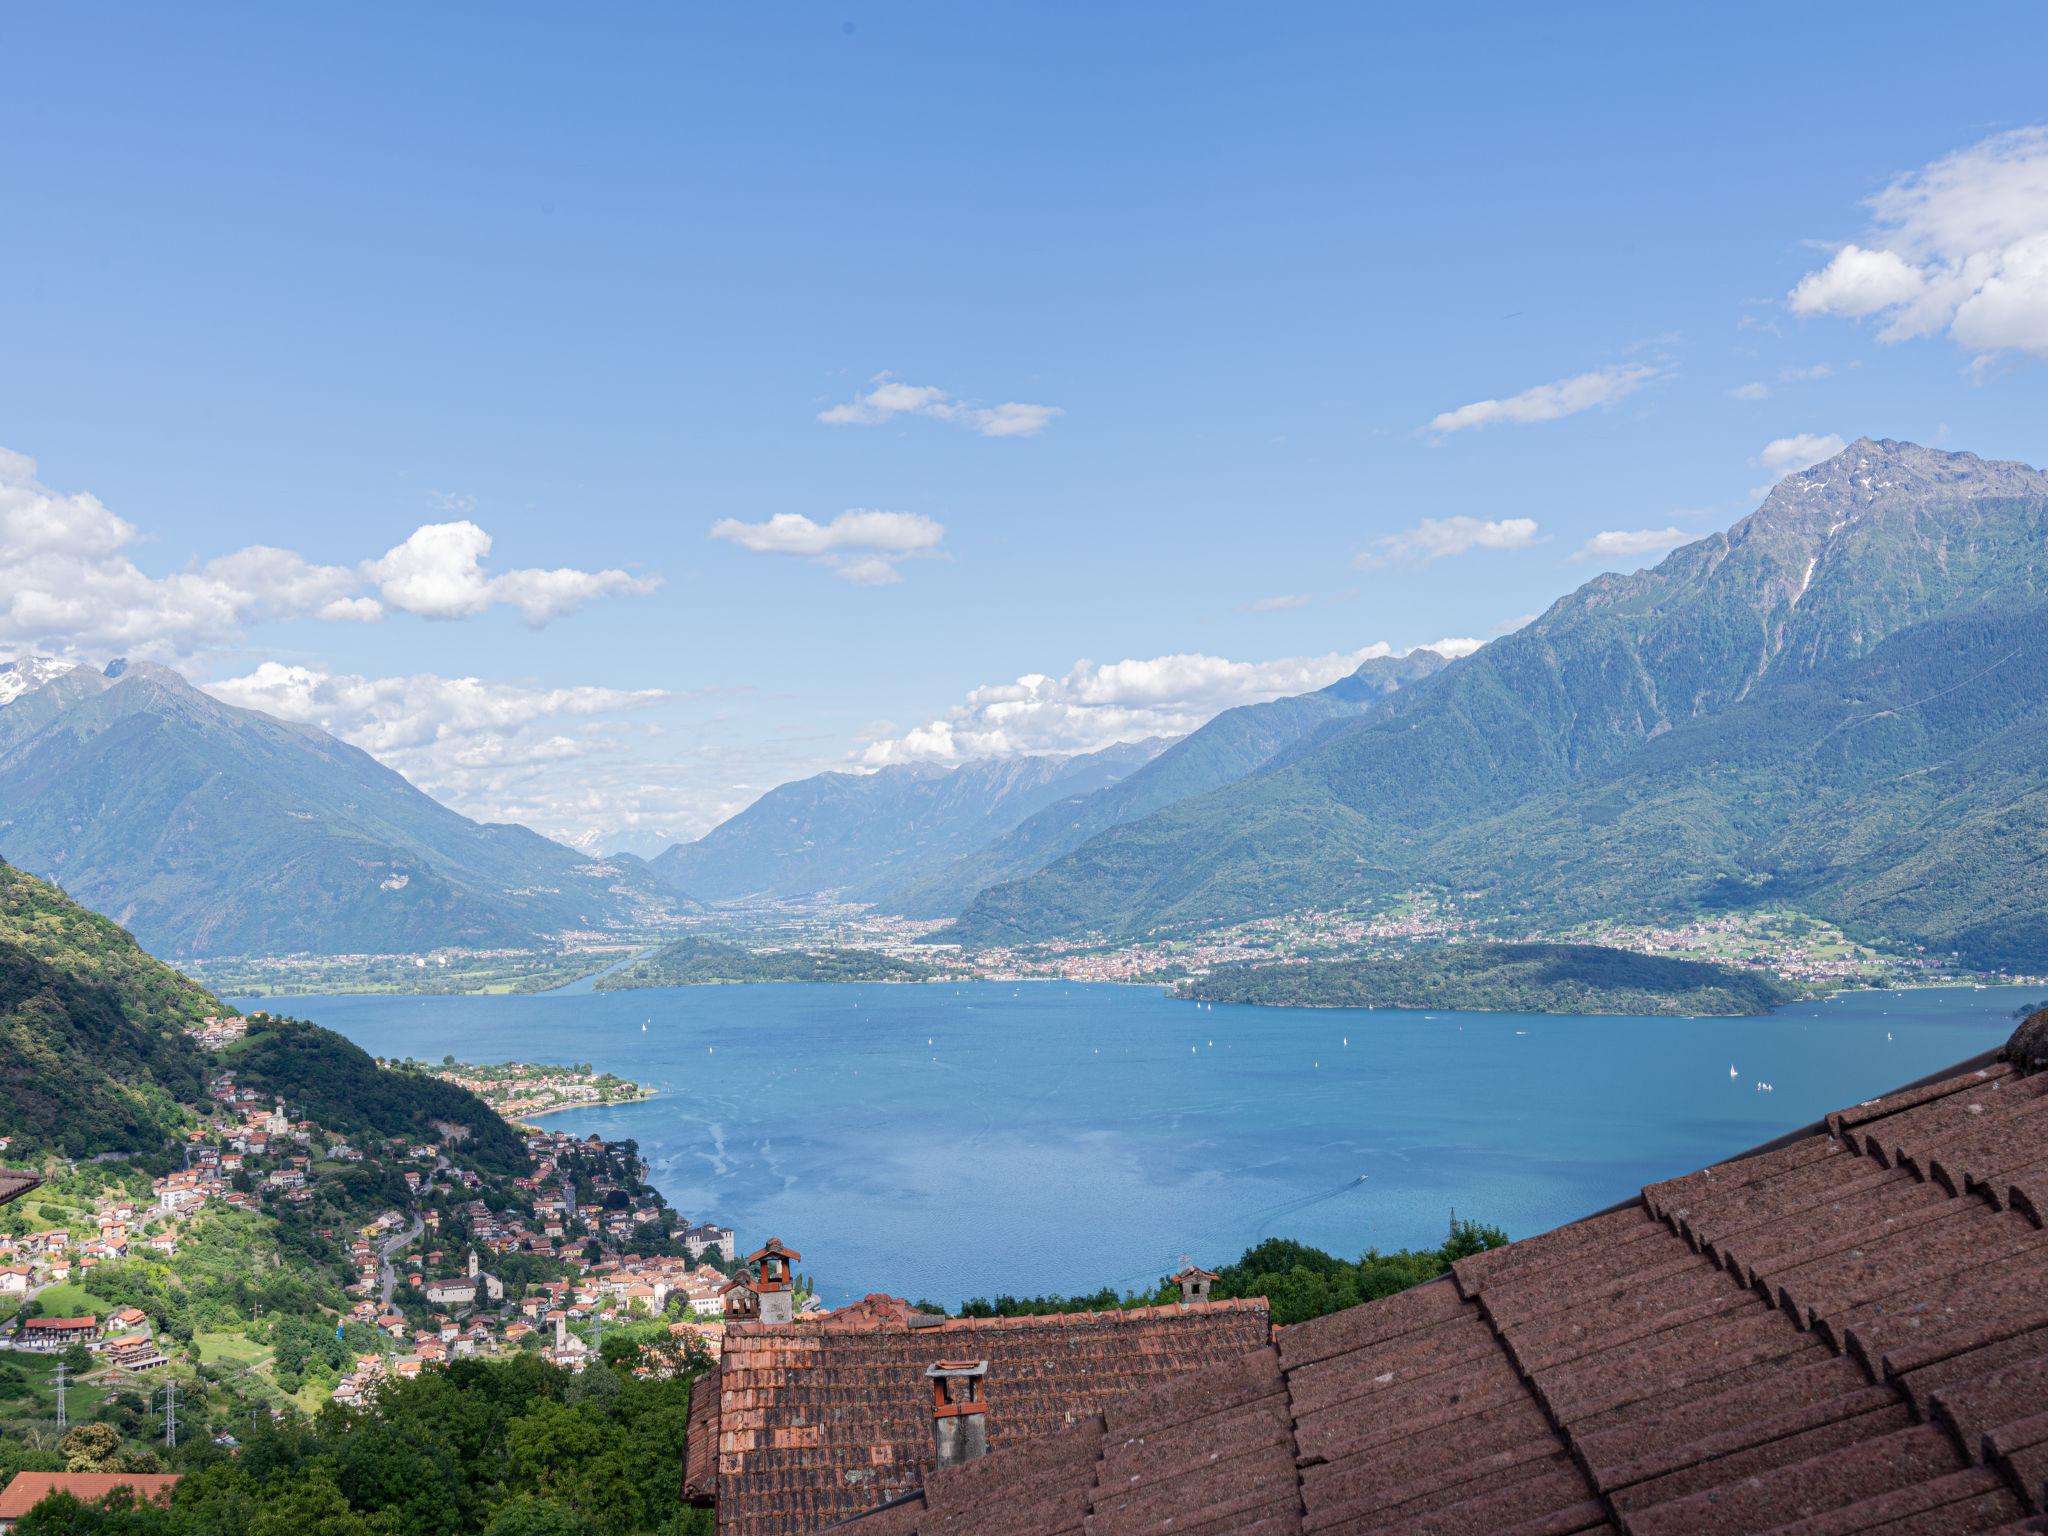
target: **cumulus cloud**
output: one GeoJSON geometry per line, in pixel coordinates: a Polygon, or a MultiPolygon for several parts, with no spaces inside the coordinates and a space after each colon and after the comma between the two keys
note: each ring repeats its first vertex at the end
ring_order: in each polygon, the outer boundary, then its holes
{"type": "Polygon", "coordinates": [[[649,590],[656,581],[619,571],[515,570],[492,576],[481,567],[492,539],[473,522],[425,525],[382,557],[356,566],[316,563],[289,549],[255,544],[165,576],[149,575],[128,554],[142,534],[89,493],[59,493],[41,482],[34,459],[0,448],[0,643],[61,652],[85,650],[180,656],[235,641],[252,622],[306,618],[335,622],[374,622],[391,609],[438,618],[464,617],[506,603],[537,626],[600,594],[649,590]]]}
{"type": "MultiPolygon", "coordinates": [[[[1103,664],[1079,660],[1064,675],[1026,674],[1011,682],[975,688],[959,706],[900,735],[871,742],[858,757],[871,768],[910,762],[948,762],[1021,753],[1094,751],[1120,741],[1182,735],[1199,727],[1224,709],[1318,689],[1346,676],[1366,660],[1398,653],[1382,642],[1356,651],[1247,663],[1199,653],[1183,653],[1103,664]]],[[[1478,641],[1444,640],[1431,647],[1451,656],[1470,653],[1478,641]]]]}
{"type": "Polygon", "coordinates": [[[565,731],[568,722],[614,717],[683,697],[660,689],[631,690],[591,686],[541,688],[424,673],[380,678],[333,672],[325,668],[267,661],[245,674],[202,684],[206,691],[229,703],[320,728],[370,753],[427,792],[485,819],[502,819],[503,808],[476,794],[478,773],[549,764],[584,755],[598,742],[565,731]]]}
{"type": "Polygon", "coordinates": [[[1770,386],[1760,381],[1751,381],[1735,387],[1728,392],[1732,398],[1747,401],[1757,401],[1767,398],[1770,394],[1770,386]]]}
{"type": "Polygon", "coordinates": [[[388,607],[429,619],[445,620],[473,616],[498,603],[513,606],[527,624],[538,627],[593,598],[614,593],[645,593],[658,584],[657,578],[636,576],[622,570],[520,569],[492,575],[481,564],[493,547],[493,538],[476,523],[466,520],[424,525],[378,559],[364,563],[363,572],[388,607]]]}
{"type": "Polygon", "coordinates": [[[712,524],[709,536],[731,542],[754,553],[802,557],[826,566],[842,579],[865,585],[891,584],[902,580],[896,563],[908,557],[933,554],[944,537],[943,524],[920,514],[853,508],[822,524],[800,514],[780,513],[756,524],[725,517],[712,524]]]}
{"type": "Polygon", "coordinates": [[[1997,135],[1896,178],[1867,202],[1874,223],[1863,239],[1842,245],[1824,266],[1804,275],[1787,298],[1797,314],[1883,319],[1878,338],[1889,343],[1946,331],[1957,343],[1983,355],[2015,350],[2048,357],[2048,127],[2034,126],[1997,135]]]}
{"type": "Polygon", "coordinates": [[[1440,438],[1459,431],[1506,423],[1534,423],[1554,420],[1612,404],[1632,394],[1667,371],[1658,364],[1630,364],[1604,368],[1533,387],[1504,399],[1482,399],[1436,415],[1428,428],[1440,438]]]}
{"type": "Polygon", "coordinates": [[[1368,569],[1394,565],[1424,565],[1477,550],[1514,550],[1537,543],[1538,524],[1530,518],[1487,520],[1462,515],[1445,518],[1424,518],[1415,527],[1375,539],[1372,548],[1356,557],[1355,565],[1368,569]]]}
{"type": "Polygon", "coordinates": [[[885,372],[874,376],[868,389],[856,393],[854,399],[819,412],[817,420],[834,425],[880,425],[900,416],[915,416],[943,421],[966,427],[986,437],[1035,437],[1064,411],[1054,406],[1010,401],[987,408],[973,405],[934,386],[917,386],[904,383],[885,372]]]}
{"type": "Polygon", "coordinates": [[[1599,531],[1569,557],[1574,562],[1598,562],[1604,565],[1636,567],[1643,563],[1643,557],[1663,553],[1693,540],[1695,535],[1674,526],[1661,529],[1599,531]]]}

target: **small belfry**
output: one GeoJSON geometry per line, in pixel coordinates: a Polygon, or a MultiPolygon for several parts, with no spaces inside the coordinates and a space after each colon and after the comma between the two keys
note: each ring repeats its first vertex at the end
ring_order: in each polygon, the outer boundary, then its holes
{"type": "Polygon", "coordinates": [[[794,1265],[801,1260],[801,1254],[784,1246],[780,1239],[771,1236],[763,1247],[748,1256],[748,1264],[754,1271],[755,1277],[752,1288],[757,1298],[759,1320],[765,1323],[791,1323],[794,1316],[794,1265]]]}
{"type": "Polygon", "coordinates": [[[1210,1288],[1218,1277],[1216,1273],[1201,1268],[1190,1261],[1170,1278],[1179,1286],[1182,1304],[1206,1303],[1210,1298],[1210,1288]]]}

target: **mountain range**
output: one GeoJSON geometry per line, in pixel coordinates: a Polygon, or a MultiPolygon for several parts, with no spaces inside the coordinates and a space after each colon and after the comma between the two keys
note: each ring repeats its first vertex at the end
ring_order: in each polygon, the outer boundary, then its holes
{"type": "Polygon", "coordinates": [[[1033,874],[979,892],[950,932],[966,942],[1149,934],[1316,906],[1370,902],[1418,887],[1460,892],[1476,914],[1553,923],[1782,902],[1831,918],[1858,936],[1952,953],[1973,964],[2040,967],[2048,946],[2048,475],[2024,465],[1869,438],[1776,486],[1755,513],[1640,572],[1597,576],[1523,628],[1447,665],[1235,782],[1101,832],[1033,874]]]}
{"type": "Polygon", "coordinates": [[[954,918],[946,936],[972,945],[1187,932],[1305,908],[1378,904],[1412,889],[1446,893],[1511,935],[1611,917],[1641,920],[1760,905],[1799,907],[1884,946],[1952,954],[1971,966],[2042,968],[2048,951],[2048,476],[2029,466],[1871,438],[1777,484],[1754,513],[1636,573],[1598,575],[1522,628],[1454,661],[1429,650],[1376,658],[1324,690],[1226,711],[1191,735],[1100,750],[822,774],[775,789],[705,836],[653,859],[594,859],[519,827],[471,822],[334,737],[216,701],[164,667],[23,659],[0,669],[0,852],[125,924],[156,952],[191,957],[530,945],[570,930],[636,929],[705,901],[834,895],[910,916],[954,918]]]}
{"type": "Polygon", "coordinates": [[[1087,797],[1112,786],[1155,758],[1169,742],[1151,739],[1079,755],[1032,755],[976,760],[953,767],[935,764],[895,764],[870,773],[826,772],[775,788],[696,842],[671,847],[649,863],[655,874],[673,888],[700,899],[782,898],[830,892],[865,901],[979,848],[1050,804],[1087,797]]]}
{"type": "Polygon", "coordinates": [[[128,928],[153,953],[186,957],[268,954],[412,953],[443,946],[524,946],[565,931],[639,926],[680,904],[633,859],[593,860],[518,826],[480,824],[444,807],[363,752],[313,728],[222,703],[162,665],[118,662],[104,669],[29,658],[0,669],[0,853],[128,928]]]}

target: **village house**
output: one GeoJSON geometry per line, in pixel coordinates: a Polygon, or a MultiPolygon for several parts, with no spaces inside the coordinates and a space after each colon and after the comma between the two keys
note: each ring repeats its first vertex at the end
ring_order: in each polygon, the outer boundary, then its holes
{"type": "Polygon", "coordinates": [[[91,1344],[99,1337],[100,1325],[94,1314],[66,1317],[34,1317],[22,1324],[20,1348],[45,1351],[61,1350],[75,1343],[91,1344]]]}

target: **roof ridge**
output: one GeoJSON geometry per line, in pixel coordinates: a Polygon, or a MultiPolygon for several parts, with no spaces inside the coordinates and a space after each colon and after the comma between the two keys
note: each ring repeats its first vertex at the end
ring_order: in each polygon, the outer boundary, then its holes
{"type": "Polygon", "coordinates": [[[839,1322],[833,1316],[782,1323],[747,1322],[728,1324],[725,1336],[730,1340],[770,1338],[805,1338],[828,1334],[873,1333],[905,1335],[1087,1326],[1093,1324],[1115,1326],[1171,1317],[1239,1312],[1271,1313],[1268,1297],[1218,1298],[1203,1302],[1172,1302],[1138,1307],[965,1318],[931,1316],[933,1321],[920,1323],[861,1317],[839,1322]]]}

